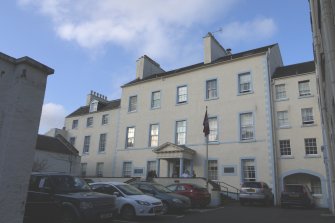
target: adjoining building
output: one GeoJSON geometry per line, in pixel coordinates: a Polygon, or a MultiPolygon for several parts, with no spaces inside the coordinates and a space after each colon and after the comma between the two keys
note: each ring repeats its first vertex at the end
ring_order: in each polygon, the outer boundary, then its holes
{"type": "Polygon", "coordinates": [[[78,175],[80,174],[80,165],[81,161],[78,150],[75,149],[63,136],[59,135],[52,137],[44,135],[38,135],[37,140],[33,166],[33,170],[31,171],[38,172],[43,171],[60,172],[78,175]]]}
{"type": "Polygon", "coordinates": [[[329,199],[330,208],[335,215],[335,135],[335,0],[309,0],[311,13],[311,23],[313,36],[314,56],[316,67],[317,84],[319,93],[320,108],[322,117],[323,132],[325,144],[323,148],[324,151],[326,168],[328,177],[329,199]]]}
{"type": "Polygon", "coordinates": [[[68,138],[82,154],[82,171],[84,175],[123,177],[146,177],[149,171],[155,171],[159,177],[168,177],[181,176],[185,171],[220,182],[225,182],[237,188],[245,181],[263,181],[268,183],[275,193],[277,202],[284,183],[306,183],[313,189],[317,197],[319,206],[326,207],[327,191],[325,181],[326,177],[323,163],[321,125],[317,108],[317,93],[315,85],[315,69],[310,62],[284,67],[278,44],[271,45],[239,53],[233,53],[221,46],[210,32],[204,38],[204,62],[170,71],[164,71],[157,62],[145,55],[137,60],[136,79],[122,86],[121,100],[108,101],[105,97],[93,92],[94,99],[90,93],[86,106],[80,108],[66,118],[65,128],[68,132],[68,138]],[[203,122],[207,106],[210,129],[208,151],[208,171],[206,167],[206,140],[203,134],[203,122]],[[102,125],[105,114],[111,119],[108,126],[102,125]],[[99,147],[104,144],[103,153],[99,147]],[[109,142],[103,137],[105,133],[109,142]]]}

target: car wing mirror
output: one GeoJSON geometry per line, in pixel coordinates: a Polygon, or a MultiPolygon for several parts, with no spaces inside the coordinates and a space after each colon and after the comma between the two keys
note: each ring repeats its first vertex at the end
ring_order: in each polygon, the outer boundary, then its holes
{"type": "Polygon", "coordinates": [[[119,192],[115,192],[112,194],[118,197],[120,196],[120,193],[119,192]]]}

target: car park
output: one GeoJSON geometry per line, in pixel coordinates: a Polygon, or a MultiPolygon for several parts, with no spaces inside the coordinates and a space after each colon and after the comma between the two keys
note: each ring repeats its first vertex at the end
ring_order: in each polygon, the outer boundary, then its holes
{"type": "Polygon", "coordinates": [[[242,185],[239,196],[239,200],[241,205],[243,205],[247,202],[251,203],[255,202],[259,202],[264,204],[265,205],[273,205],[274,195],[273,197],[272,189],[264,182],[244,182],[242,185]]]}
{"type": "Polygon", "coordinates": [[[134,182],[136,183],[132,183],[132,184],[146,194],[153,196],[161,200],[163,204],[163,213],[167,213],[173,211],[184,211],[190,208],[191,204],[191,202],[189,198],[185,196],[174,193],[170,190],[164,186],[160,184],[147,182],[134,182]]]}
{"type": "Polygon", "coordinates": [[[316,205],[315,204],[313,197],[310,190],[307,185],[301,184],[287,184],[284,186],[284,190],[281,194],[281,207],[298,206],[300,206],[308,208],[312,208],[316,205]]]}
{"type": "Polygon", "coordinates": [[[186,196],[186,197],[190,198],[192,207],[203,207],[207,206],[210,202],[211,198],[211,196],[207,189],[207,188],[199,186],[199,185],[188,183],[180,183],[176,184],[172,184],[166,187],[175,193],[186,196]]]}
{"type": "Polygon", "coordinates": [[[117,210],[115,204],[116,196],[93,192],[85,181],[78,177],[60,173],[32,173],[30,179],[29,187],[26,201],[24,223],[49,222],[53,221],[59,223],[77,223],[104,220],[111,219],[115,214],[117,210]]]}
{"type": "Polygon", "coordinates": [[[116,206],[118,209],[118,215],[119,213],[123,219],[130,220],[137,216],[153,216],[162,214],[163,207],[161,200],[158,199],[151,196],[146,195],[141,191],[135,187],[131,185],[125,183],[117,182],[101,182],[97,183],[91,183],[90,186],[94,191],[108,194],[112,194],[117,196],[116,201],[116,206]]]}

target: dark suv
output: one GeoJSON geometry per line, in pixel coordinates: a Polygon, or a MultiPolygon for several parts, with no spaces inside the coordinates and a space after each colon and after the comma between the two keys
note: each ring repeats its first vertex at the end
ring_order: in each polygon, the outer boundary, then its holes
{"type": "Polygon", "coordinates": [[[112,195],[107,195],[91,191],[91,190],[85,181],[80,178],[66,174],[58,173],[33,173],[31,176],[29,186],[25,209],[24,223],[37,222],[73,223],[86,222],[109,219],[116,213],[115,201],[116,197],[112,195]]]}

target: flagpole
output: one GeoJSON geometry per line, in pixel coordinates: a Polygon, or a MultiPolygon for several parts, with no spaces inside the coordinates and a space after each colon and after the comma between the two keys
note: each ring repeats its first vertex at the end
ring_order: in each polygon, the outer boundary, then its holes
{"type": "MultiPolygon", "coordinates": [[[[208,191],[208,183],[209,177],[208,162],[208,134],[206,137],[206,187],[208,191]]],[[[207,111],[207,107],[206,105],[206,109],[207,111]]]]}

